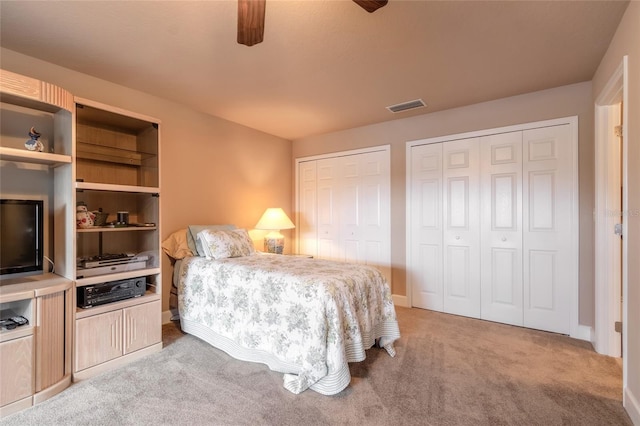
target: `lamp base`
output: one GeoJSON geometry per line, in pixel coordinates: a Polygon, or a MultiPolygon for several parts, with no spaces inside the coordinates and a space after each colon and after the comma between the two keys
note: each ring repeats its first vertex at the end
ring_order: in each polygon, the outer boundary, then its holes
{"type": "Polygon", "coordinates": [[[265,238],[264,243],[264,248],[265,252],[279,254],[283,254],[284,242],[284,238],[265,238]]]}
{"type": "Polygon", "coordinates": [[[265,252],[277,254],[283,254],[284,242],[284,236],[276,231],[275,232],[271,232],[265,236],[264,243],[264,248],[265,252]]]}

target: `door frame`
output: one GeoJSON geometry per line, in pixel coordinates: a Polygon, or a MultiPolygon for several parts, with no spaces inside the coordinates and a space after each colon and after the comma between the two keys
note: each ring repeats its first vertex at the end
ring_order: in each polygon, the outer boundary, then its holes
{"type": "MultiPolygon", "coordinates": [[[[573,273],[570,285],[572,294],[570,310],[570,336],[582,340],[590,340],[592,328],[579,325],[579,191],[578,168],[578,117],[573,115],[568,117],[546,120],[496,128],[410,141],[406,142],[406,173],[405,177],[406,183],[406,205],[411,206],[412,147],[416,146],[491,135],[501,133],[520,131],[567,124],[571,126],[570,134],[571,136],[573,177],[571,209],[572,226],[571,231],[572,238],[571,245],[573,256],[573,273]]],[[[406,290],[407,306],[412,307],[412,283],[410,263],[412,250],[412,233],[409,225],[412,223],[411,208],[407,207],[406,213],[406,290]]]]}
{"type": "Polygon", "coordinates": [[[595,108],[595,206],[594,214],[595,226],[595,323],[592,343],[597,353],[623,358],[623,388],[626,388],[627,378],[627,316],[628,290],[628,238],[624,238],[628,228],[626,217],[628,209],[628,57],[624,56],[620,64],[596,99],[595,108]],[[617,105],[622,102],[622,121],[623,125],[621,153],[622,157],[621,165],[622,193],[622,229],[623,235],[621,257],[613,260],[609,255],[613,243],[610,237],[612,231],[608,215],[608,206],[613,194],[608,181],[608,176],[611,152],[607,148],[608,143],[616,136],[610,131],[610,124],[620,118],[613,116],[621,111],[617,105]],[[622,262],[622,293],[612,281],[614,262],[622,262]],[[612,322],[619,317],[623,320],[622,338],[615,332],[612,322]],[[623,300],[622,312],[620,314],[620,295],[623,300]],[[622,351],[619,349],[622,340],[622,351]]]}

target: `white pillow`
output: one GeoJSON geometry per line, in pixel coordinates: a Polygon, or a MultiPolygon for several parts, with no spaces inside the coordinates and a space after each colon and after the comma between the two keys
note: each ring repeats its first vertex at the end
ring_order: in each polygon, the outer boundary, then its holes
{"type": "Polygon", "coordinates": [[[248,256],[255,253],[253,242],[245,229],[223,230],[215,230],[207,229],[197,233],[197,239],[200,241],[205,257],[209,259],[222,259],[232,257],[248,256]]]}

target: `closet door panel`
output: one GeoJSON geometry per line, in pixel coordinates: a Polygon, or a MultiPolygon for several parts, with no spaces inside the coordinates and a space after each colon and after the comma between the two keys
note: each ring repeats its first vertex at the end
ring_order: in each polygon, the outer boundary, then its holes
{"type": "Polygon", "coordinates": [[[298,224],[297,228],[298,236],[298,253],[311,255],[315,257],[318,255],[318,241],[317,202],[317,191],[316,187],[317,173],[317,161],[301,162],[299,168],[299,201],[298,224]]]}
{"type": "Polygon", "coordinates": [[[572,246],[572,236],[573,164],[571,138],[569,124],[524,131],[523,148],[524,234],[523,246],[524,250],[524,326],[555,332],[568,334],[570,330],[571,283],[573,282],[574,256],[572,246]]]}
{"type": "Polygon", "coordinates": [[[514,325],[523,325],[522,259],[522,131],[482,137],[480,142],[481,174],[481,283],[481,318],[514,325]]]}
{"type": "Polygon", "coordinates": [[[363,247],[362,262],[377,267],[391,284],[390,247],[390,188],[389,177],[390,171],[388,151],[377,151],[358,155],[360,170],[360,197],[359,204],[361,208],[359,212],[360,222],[360,228],[359,239],[363,247]]]}
{"type": "Polygon", "coordinates": [[[412,306],[439,311],[443,311],[443,298],[442,239],[443,235],[442,222],[442,144],[432,144],[413,147],[411,157],[411,221],[410,225],[412,230],[411,241],[411,267],[407,272],[407,279],[411,282],[412,296],[412,306]]]}
{"type": "Polygon", "coordinates": [[[479,318],[480,314],[480,262],[479,193],[479,139],[473,138],[464,140],[454,141],[443,144],[443,198],[444,226],[443,230],[444,312],[479,318]]]}
{"type": "Polygon", "coordinates": [[[332,159],[317,160],[317,193],[318,247],[318,258],[340,260],[340,248],[341,244],[339,239],[340,233],[338,222],[338,196],[339,192],[338,184],[339,180],[338,175],[338,165],[336,161],[332,159]]]}

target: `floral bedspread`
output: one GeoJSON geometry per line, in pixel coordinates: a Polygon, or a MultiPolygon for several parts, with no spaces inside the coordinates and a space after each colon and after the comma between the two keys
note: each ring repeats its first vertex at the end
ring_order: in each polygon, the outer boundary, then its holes
{"type": "Polygon", "coordinates": [[[268,364],[271,369],[284,372],[284,386],[293,393],[299,393],[309,388],[323,394],[335,394],[344,389],[351,380],[347,363],[365,360],[365,350],[373,346],[376,340],[394,357],[393,343],[400,335],[390,289],[383,275],[374,267],[324,260],[290,256],[257,254],[211,261],[201,257],[192,257],[182,262],[178,283],[178,304],[183,329],[203,338],[236,358],[268,364]]]}

